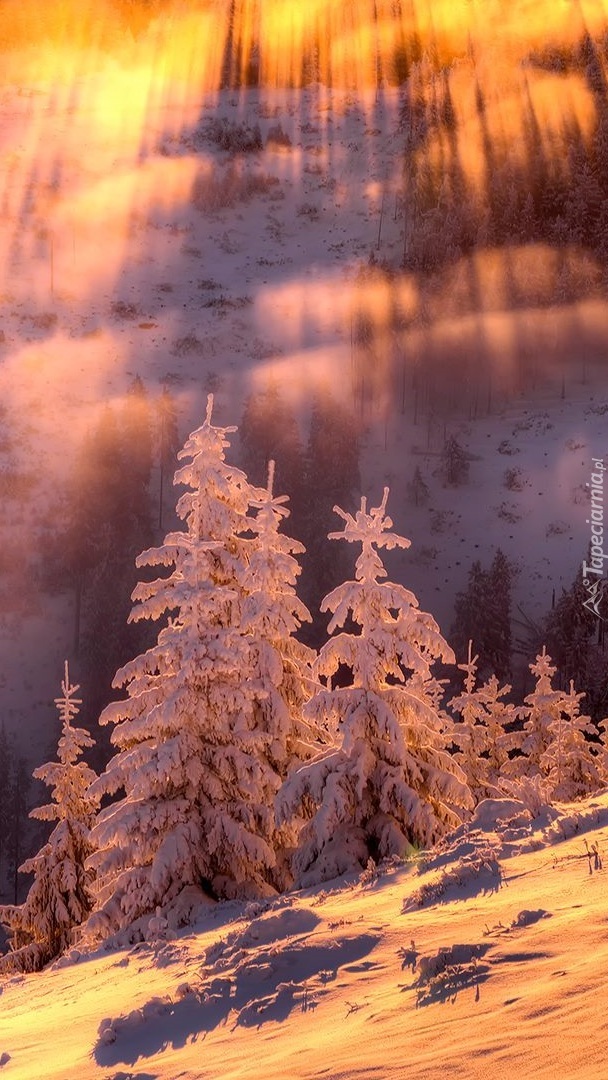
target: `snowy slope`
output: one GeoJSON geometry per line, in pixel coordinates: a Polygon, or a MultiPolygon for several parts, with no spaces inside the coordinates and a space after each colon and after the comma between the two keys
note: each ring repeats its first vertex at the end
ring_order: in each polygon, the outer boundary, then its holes
{"type": "MultiPolygon", "coordinates": [[[[584,495],[591,459],[606,452],[605,300],[547,307],[546,252],[510,251],[514,276],[539,276],[538,306],[511,311],[499,301],[501,262],[492,251],[479,255],[484,301],[475,316],[458,312],[459,277],[468,277],[467,265],[445,275],[428,341],[417,328],[398,342],[405,356],[444,351],[458,366],[470,353],[509,372],[521,340],[539,361],[539,385],[503,402],[495,389],[490,413],[420,416],[396,393],[391,344],[369,361],[364,402],[352,349],[353,317],[361,307],[381,323],[393,300],[402,315],[417,292],[408,279],[393,297],[383,282],[359,283],[370,256],[398,267],[403,249],[401,96],[396,90],[357,94],[315,86],[301,92],[257,91],[201,96],[168,76],[164,88],[149,57],[127,69],[109,58],[94,69],[13,63],[21,85],[3,83],[0,98],[2,181],[0,227],[0,467],[23,470],[27,495],[4,496],[0,536],[0,713],[34,764],[46,755],[53,698],[70,640],[70,598],[41,594],[31,569],[44,528],[52,526],[73,451],[105,402],[119,404],[134,373],[154,389],[166,380],[179,398],[181,435],[200,422],[206,390],[214,389],[222,422],[237,423],[247,392],[277,378],[305,422],[314,387],[336,388],[361,418],[363,487],[373,501],[389,482],[394,525],[414,542],[390,572],[413,589],[447,635],[454,598],[475,556],[488,561],[498,543],[520,565],[515,594],[533,617],[548,609],[553,589],[569,584],[588,540],[584,495]],[[203,135],[206,120],[259,122],[264,136],[279,120],[292,145],[269,145],[244,166],[264,175],[266,188],[252,198],[213,207],[211,195],[224,185],[229,159],[203,135]],[[446,429],[459,437],[471,456],[471,483],[464,491],[445,490],[433,475],[446,429]],[[407,499],[407,482],[418,463],[431,487],[430,506],[416,509],[407,499]],[[506,491],[503,473],[511,465],[523,471],[522,491],[506,491]]],[[[606,965],[604,873],[588,844],[606,845],[608,795],[531,826],[519,808],[504,811],[515,819],[501,829],[472,827],[435,855],[422,875],[418,862],[283,898],[264,909],[227,905],[207,911],[196,926],[169,939],[76,957],[39,976],[5,979],[0,986],[0,1070],[1,1076],[135,1080],[387,1077],[604,1076],[607,1041],[601,996],[606,965]]]]}
{"type": "MultiPolygon", "coordinates": [[[[50,702],[71,644],[71,596],[45,596],[31,571],[44,528],[53,528],[73,453],[104,403],[119,404],[133,375],[140,374],[153,392],[165,378],[179,401],[181,438],[201,422],[206,391],[213,388],[221,422],[238,424],[247,392],[276,379],[306,424],[313,389],[327,386],[360,412],[351,338],[353,319],[361,309],[380,325],[380,348],[363,366],[368,396],[361,418],[363,488],[373,500],[390,483],[392,513],[399,530],[414,542],[391,571],[411,588],[448,634],[456,592],[464,587],[473,558],[489,562],[498,544],[520,568],[514,591],[530,617],[540,617],[572,579],[587,544],[586,506],[581,492],[591,473],[590,458],[605,453],[605,382],[600,367],[606,308],[600,299],[561,308],[503,310],[499,289],[489,284],[478,319],[456,318],[455,283],[448,275],[442,287],[446,309],[436,312],[433,342],[459,365],[475,343],[474,328],[480,326],[491,345],[487,361],[509,370],[511,344],[525,331],[541,372],[536,392],[504,402],[496,392],[490,416],[439,415],[430,426],[423,409],[414,419],[412,402],[395,395],[391,337],[382,321],[393,302],[406,309],[417,284],[406,277],[393,296],[386,281],[357,277],[371,255],[398,268],[402,255],[400,92],[357,94],[315,86],[301,91],[262,90],[183,98],[179,110],[161,96],[145,114],[148,80],[110,65],[103,71],[81,72],[68,89],[43,81],[32,87],[5,86],[0,97],[0,151],[6,163],[0,236],[0,397],[5,410],[0,468],[18,468],[33,484],[25,496],[7,497],[0,529],[0,710],[11,732],[28,732],[23,748],[34,765],[48,737],[50,702]],[[221,190],[230,158],[203,134],[210,119],[260,125],[263,137],[279,122],[292,146],[270,144],[241,163],[244,170],[267,177],[267,191],[224,207],[194,200],[197,175],[208,199],[210,176],[221,190]],[[446,428],[461,440],[472,459],[470,484],[464,489],[445,489],[434,475],[446,428]],[[432,492],[428,507],[415,508],[407,498],[407,484],[418,464],[432,492]],[[509,466],[522,470],[522,491],[507,491],[503,474],[509,466]],[[132,104],[129,119],[117,120],[115,107],[127,95],[132,104]],[[568,374],[561,398],[561,362],[568,374]],[[514,453],[498,452],[506,441],[514,453]]],[[[512,252],[513,265],[527,278],[531,263],[542,279],[542,253],[512,252]]],[[[402,355],[417,355],[417,330],[402,339],[402,355]]],[[[489,283],[500,279],[500,260],[490,254],[489,283]]]]}
{"type": "Polygon", "coordinates": [[[87,954],[35,976],[6,978],[1,986],[0,1051],[1,1072],[12,1080],[102,1080],[262,1080],[290,1076],[297,1080],[485,1078],[514,1076],[576,1080],[604,1075],[608,1036],[603,997],[608,949],[605,869],[600,865],[608,836],[608,792],[533,821],[517,803],[483,804],[469,828],[461,829],[428,860],[387,867],[380,875],[333,881],[325,888],[289,894],[264,907],[227,904],[205,912],[193,928],[135,946],[87,954]]]}

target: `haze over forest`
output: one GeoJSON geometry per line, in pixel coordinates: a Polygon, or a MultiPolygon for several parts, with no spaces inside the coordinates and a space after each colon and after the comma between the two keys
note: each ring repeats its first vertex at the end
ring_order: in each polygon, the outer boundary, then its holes
{"type": "MultiPolygon", "coordinates": [[[[605,786],[603,721],[608,717],[605,574],[582,570],[600,547],[608,416],[608,5],[602,2],[360,0],[298,4],[279,0],[112,0],[5,1],[0,8],[0,536],[0,901],[17,904],[32,883],[17,867],[43,844],[49,828],[27,818],[45,796],[30,772],[55,756],[60,727],[53,707],[66,661],[80,698],[79,721],[95,740],[86,757],[101,776],[116,751],[98,717],[129,691],[111,684],[118,669],[155,645],[163,621],[128,620],[134,588],[157,574],[134,560],[184,524],[176,514],[178,453],[192,431],[212,422],[230,429],[226,459],[262,489],[274,460],[274,496],[289,496],[282,532],[305,545],[296,591],[313,616],[297,629],[298,643],[322,651],[329,619],[322,597],[353,576],[358,549],[326,540],[345,525],[333,507],[350,514],[387,504],[396,534],[412,540],[385,553],[389,579],[414,592],[448,644],[434,656],[446,703],[458,697],[473,654],[479,683],[499,679],[511,762],[518,759],[516,710],[537,690],[543,646],[553,660],[553,691],[580,694],[592,774],[605,786]]],[[[543,790],[547,805],[594,789],[586,783],[543,790]]],[[[502,790],[532,813],[536,796],[502,790]]],[[[478,791],[468,775],[475,802],[496,793],[491,782],[478,791]]],[[[360,866],[382,849],[368,835],[366,853],[360,866]]],[[[277,890],[305,880],[286,872],[277,890]]],[[[353,673],[344,662],[337,670],[337,686],[353,673]]]]}

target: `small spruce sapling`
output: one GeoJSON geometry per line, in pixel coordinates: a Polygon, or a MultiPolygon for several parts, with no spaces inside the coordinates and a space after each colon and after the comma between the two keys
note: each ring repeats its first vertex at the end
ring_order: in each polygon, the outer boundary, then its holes
{"type": "Polygon", "coordinates": [[[572,679],[568,693],[563,694],[548,726],[549,742],[539,761],[540,772],[549,782],[552,800],[571,801],[586,796],[599,789],[603,784],[601,762],[597,746],[584,737],[595,733],[595,728],[588,716],[580,716],[580,702],[585,693],[576,693],[572,679]]]}
{"type": "Polygon", "coordinates": [[[61,696],[55,700],[63,724],[58,746],[58,761],[42,765],[33,772],[34,777],[43,781],[52,791],[52,802],[31,811],[31,817],[56,823],[48,841],[37,854],[23,863],[19,870],[34,874],[34,881],[23,905],[6,905],[0,908],[0,920],[9,931],[11,951],[0,959],[0,971],[33,971],[41,968],[73,943],[75,930],[84,922],[92,907],[92,873],[84,867],[92,850],[90,838],[98,802],[88,791],[96,774],[79,759],[84,749],[95,745],[88,732],[72,724],[82,702],[75,696],[79,687],[70,683],[68,664],[66,660],[61,696]]]}
{"type": "Polygon", "coordinates": [[[516,755],[510,758],[505,768],[505,774],[509,779],[540,773],[540,761],[551,740],[550,724],[559,715],[563,698],[563,692],[552,688],[552,680],[556,670],[544,645],[542,651],[536,658],[536,662],[530,665],[530,670],[536,679],[535,689],[524,699],[524,706],[521,710],[521,715],[524,719],[523,730],[515,730],[506,735],[505,744],[508,751],[516,751],[516,755]]]}
{"type": "Polygon", "coordinates": [[[481,686],[476,686],[476,677],[478,656],[472,656],[472,641],[469,641],[468,658],[466,663],[457,666],[466,674],[463,692],[450,700],[447,707],[462,716],[461,721],[456,723],[454,730],[454,740],[459,749],[455,756],[463,768],[476,802],[489,798],[501,798],[500,781],[503,769],[508,759],[505,734],[505,726],[514,722],[518,716],[518,709],[514,705],[500,700],[511,691],[510,685],[500,686],[496,677],[492,676],[481,686]]]}
{"type": "MultiPolygon", "coordinates": [[[[535,689],[525,699],[523,731],[512,731],[505,739],[508,748],[519,750],[519,755],[511,758],[505,769],[507,776],[519,781],[538,775],[541,779],[547,801],[554,799],[565,801],[577,798],[596,790],[602,785],[602,751],[584,738],[595,730],[588,716],[580,716],[580,701],[584,695],[575,691],[573,681],[568,692],[553,688],[552,682],[556,669],[544,647],[530,668],[536,679],[535,689]]],[[[512,782],[502,785],[508,788],[510,794],[518,795],[512,782]]]]}

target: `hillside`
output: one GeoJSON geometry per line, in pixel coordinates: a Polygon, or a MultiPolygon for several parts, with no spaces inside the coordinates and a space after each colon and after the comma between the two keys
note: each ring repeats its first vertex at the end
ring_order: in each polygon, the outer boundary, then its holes
{"type": "MultiPolygon", "coordinates": [[[[133,376],[140,376],[154,399],[165,385],[176,400],[181,441],[201,420],[206,392],[212,388],[221,420],[239,425],[247,397],[276,387],[296,416],[304,449],[314,396],[328,394],[346,407],[360,451],[361,488],[374,499],[388,482],[395,521],[414,544],[394,569],[449,633],[455,594],[464,587],[474,558],[487,563],[500,545],[514,566],[514,608],[521,603],[527,616],[538,621],[575,576],[588,544],[585,507],[592,457],[603,455],[605,443],[605,377],[600,363],[604,300],[512,308],[497,295],[475,319],[444,312],[422,339],[416,321],[399,344],[382,313],[407,304],[417,279],[412,273],[393,279],[368,266],[370,255],[398,267],[405,230],[401,191],[402,91],[386,87],[381,97],[326,90],[222,92],[209,109],[210,122],[261,128],[265,149],[241,159],[218,148],[199,119],[200,101],[192,101],[181,120],[194,134],[165,134],[175,120],[168,104],[161,110],[157,148],[139,162],[139,132],[119,130],[114,143],[103,124],[108,96],[125,92],[123,73],[81,78],[69,106],[45,87],[3,94],[5,153],[15,144],[17,123],[35,140],[14,153],[20,164],[6,178],[7,215],[0,235],[8,265],[0,347],[4,435],[0,447],[7,510],[2,523],[0,709],[10,732],[30,732],[22,747],[34,764],[39,743],[48,739],[48,703],[67,654],[87,696],[89,676],[73,653],[73,594],[45,565],[68,512],[67,490],[80,446],[109,404],[119,415],[133,376]],[[463,383],[467,396],[459,402],[453,386],[433,402],[455,343],[466,350],[472,327],[482,325],[489,349],[484,374],[463,383]],[[66,161],[59,192],[50,202],[42,184],[32,181],[39,205],[22,210],[23,169],[32,169],[42,131],[52,136],[66,161]],[[470,481],[462,488],[445,488],[436,472],[446,434],[457,436],[471,459],[470,481]],[[491,373],[516,368],[517,352],[490,343],[516,341],[520,332],[543,362],[533,379],[524,373],[518,386],[491,373]],[[431,492],[427,506],[415,507],[407,489],[418,464],[431,492]],[[364,317],[378,321],[372,338],[353,344],[353,322],[364,317]],[[246,195],[246,177],[261,176],[266,190],[246,195]],[[268,133],[279,124],[290,146],[268,142],[268,133]],[[508,468],[518,470],[517,490],[505,486],[508,468]],[[241,179],[226,187],[225,179],[234,168],[241,179]],[[415,383],[418,363],[428,386],[415,383]]],[[[543,252],[534,245],[512,254],[527,279],[543,282],[543,252]]],[[[438,302],[451,292],[463,267],[427,281],[438,302]]],[[[503,255],[496,254],[490,280],[500,278],[503,255]]],[[[158,498],[158,466],[150,484],[152,506],[158,498]]],[[[165,485],[167,514],[178,495],[165,485]]],[[[246,465],[236,439],[231,458],[246,465]]],[[[129,587],[119,597],[126,621],[129,587]]],[[[453,372],[461,372],[462,358],[452,355],[453,372]]]]}
{"type": "MultiPolygon", "coordinates": [[[[96,740],[88,761],[101,775],[113,751],[98,716],[124,690],[111,686],[115,671],[149,649],[172,606],[163,606],[161,623],[128,621],[138,553],[159,546],[175,526],[177,452],[213,405],[214,423],[232,428],[227,459],[261,486],[276,458],[274,495],[290,497],[283,532],[304,543],[297,593],[313,614],[297,636],[316,649],[326,640],[321,598],[354,573],[353,545],[325,543],[340,521],[331,508],[378,508],[387,487],[392,529],[407,541],[386,551],[387,580],[411,590],[463,662],[472,637],[480,686],[489,674],[483,639],[488,620],[499,622],[507,712],[496,706],[503,753],[490,789],[520,767],[561,778],[563,738],[574,730],[593,744],[592,777],[606,774],[608,592],[603,547],[593,584],[580,572],[591,542],[604,544],[608,395],[608,16],[604,3],[527,0],[407,0],[291,0],[9,0],[0,7],[0,867],[0,905],[24,898],[29,880],[16,869],[46,838],[27,812],[42,799],[30,772],[55,754],[59,728],[53,704],[67,658],[82,722],[96,740]],[[513,710],[533,687],[530,666],[545,641],[557,668],[528,713],[558,732],[555,768],[520,740],[513,710]],[[462,596],[474,573],[496,586],[489,568],[501,552],[504,590],[475,594],[465,635],[462,596]],[[445,464],[454,439],[464,471],[454,479],[445,464]],[[545,621],[554,610],[566,612],[551,642],[545,621]],[[582,602],[597,587],[595,614],[582,602]]],[[[95,951],[83,940],[40,974],[0,976],[0,1076],[16,1080],[481,1080],[515,1076],[585,1080],[607,1074],[605,889],[608,792],[576,804],[540,806],[531,781],[518,788],[528,802],[486,802],[432,851],[411,853],[409,787],[390,788],[404,828],[394,859],[316,888],[280,893],[290,874],[272,876],[275,838],[270,785],[250,812],[255,842],[267,824],[270,856],[256,882],[200,869],[209,809],[237,802],[264,758],[238,758],[241,748],[273,741],[260,720],[271,680],[254,631],[224,625],[233,597],[200,615],[190,649],[150,676],[165,712],[153,738],[146,709],[118,785],[96,793],[130,803],[108,847],[105,888],[113,891],[112,858],[123,841],[127,862],[168,839],[166,868],[179,866],[211,896],[241,896],[254,885],[273,900],[201,902],[188,885],[179,924],[151,914],[145,941],[110,939],[95,951]],[[234,706],[205,715],[197,677],[215,663],[203,635],[216,625],[235,632],[221,653],[234,706]],[[162,815],[179,790],[187,842],[162,815]],[[166,687],[185,671],[191,658],[182,714],[166,687]],[[129,810],[144,804],[139,848],[129,810]],[[197,774],[200,745],[210,748],[207,773],[197,774]]],[[[429,679],[428,639],[376,673],[385,697],[413,670],[411,699],[392,729],[381,717],[377,742],[388,762],[403,731],[414,761],[412,789],[426,810],[440,782],[415,756],[431,731],[451,768],[459,734],[440,710],[441,684],[429,679]]],[[[330,778],[328,805],[351,817],[386,792],[371,769],[373,731],[364,709],[344,741],[360,751],[330,778]]],[[[348,725],[335,709],[316,732],[329,757],[348,725]]],[[[302,720],[286,679],[277,692],[277,717],[302,720]]],[[[460,744],[473,788],[480,723],[460,744]]],[[[465,784],[461,801],[444,796],[441,822],[469,817],[465,784]]],[[[436,664],[448,699],[460,690],[462,667],[436,664]]],[[[321,677],[335,691],[348,681],[350,653],[321,677]]],[[[360,826],[362,851],[378,853],[370,815],[360,826]]],[[[238,587],[249,601],[255,590],[246,555],[238,587]]],[[[185,878],[166,870],[171,903],[185,878]]],[[[301,685],[327,690],[306,666],[301,685]]],[[[310,818],[315,800],[308,790],[300,804],[310,818]]]]}
{"type": "Polygon", "coordinates": [[[475,819],[430,856],[345,879],[259,905],[224,904],[202,913],[192,927],[176,932],[157,930],[146,943],[67,957],[40,975],[3,979],[0,1030],[0,1062],[10,1080],[82,1080],[165,1080],[214,1078],[246,1080],[291,1076],[296,1080],[369,1078],[427,1080],[448,1076],[477,1080],[520,1073],[544,1080],[558,1075],[575,1080],[602,1075],[608,1046],[602,999],[606,961],[604,856],[608,826],[608,795],[532,819],[520,803],[482,804],[475,819]]]}

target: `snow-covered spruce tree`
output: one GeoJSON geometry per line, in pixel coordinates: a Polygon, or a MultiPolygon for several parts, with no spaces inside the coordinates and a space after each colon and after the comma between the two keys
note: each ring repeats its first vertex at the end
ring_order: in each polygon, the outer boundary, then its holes
{"type": "Polygon", "coordinates": [[[598,756],[598,762],[601,770],[602,784],[608,786],[608,717],[598,722],[597,727],[600,741],[597,748],[598,756]]]}
{"type": "Polygon", "coordinates": [[[301,734],[282,712],[285,700],[299,701],[297,662],[305,665],[305,655],[284,642],[289,628],[305,615],[289,585],[296,573],[282,539],[271,540],[268,513],[258,522],[248,514],[251,506],[268,503],[268,493],[251,486],[243,472],[226,464],[227,435],[235,430],[211,424],[213,397],[209,395],[205,423],[191,434],[177,458],[188,461],[176,473],[174,482],[191,488],[178,499],[177,514],[186,524],[185,531],[170,533],[161,547],[146,551],[136,560],[139,566],[172,566],[169,576],[136,586],[132,619],[155,619],[172,612],[168,625],[159,631],[157,644],[118,671],[115,686],[126,686],[128,697],[105,708],[99,722],[116,724],[111,738],[118,751],[94,787],[97,794],[125,794],[101,812],[93,837],[97,850],[90,861],[97,874],[97,904],[86,931],[102,938],[161,908],[165,916],[184,890],[201,889],[217,897],[267,894],[274,891],[276,825],[272,806],[280,782],[279,759],[286,769],[301,734]],[[251,559],[259,560],[257,572],[276,549],[285,586],[281,598],[275,581],[275,601],[255,596],[251,559]],[[270,691],[273,676],[281,680],[281,668],[286,679],[270,691]]]}
{"type": "MultiPolygon", "coordinates": [[[[314,725],[304,720],[303,709],[311,694],[313,685],[312,666],[317,654],[294,637],[303,622],[312,620],[309,611],[296,594],[296,582],[301,571],[295,555],[305,552],[303,545],[279,531],[283,520],[290,513],[286,506],[287,496],[273,496],[274,464],[272,460],[269,464],[267,489],[250,504],[258,512],[249,527],[256,537],[242,582],[245,593],[241,616],[241,632],[247,635],[249,647],[248,676],[252,681],[252,710],[250,722],[252,729],[269,736],[263,752],[275,775],[276,789],[294,768],[312,757],[319,747],[320,732],[314,725]]],[[[290,859],[296,845],[299,823],[283,823],[274,831],[273,842],[276,862],[269,879],[278,889],[291,885],[290,859]]]]}
{"type": "Polygon", "coordinates": [[[516,778],[540,772],[540,761],[551,740],[549,726],[559,712],[563,694],[560,690],[553,690],[552,683],[556,670],[544,645],[542,651],[536,658],[536,662],[529,665],[531,673],[536,677],[536,684],[532,693],[526,696],[520,715],[525,718],[522,730],[514,730],[506,738],[505,743],[509,751],[516,751],[516,755],[510,758],[505,768],[505,775],[510,778],[516,778]]]}
{"type": "Polygon", "coordinates": [[[30,817],[57,822],[47,842],[37,854],[22,864],[20,871],[34,874],[34,881],[23,905],[0,906],[0,920],[9,931],[11,951],[0,959],[0,972],[38,970],[73,943],[74,930],[88,917],[92,907],[92,873],[84,867],[91,850],[90,835],[98,803],[88,790],[95,778],[94,771],[79,759],[84,749],[94,745],[94,741],[84,729],[74,727],[72,723],[82,701],[75,697],[79,687],[70,683],[68,664],[66,660],[61,696],[55,700],[63,724],[58,746],[58,761],[42,765],[32,774],[51,788],[53,801],[49,804],[32,810],[30,817]]]}
{"type": "Polygon", "coordinates": [[[596,730],[589,717],[580,715],[580,701],[586,695],[576,692],[571,680],[569,692],[561,692],[561,698],[548,725],[549,742],[539,761],[540,773],[548,779],[552,800],[569,801],[584,797],[599,789],[604,783],[601,757],[598,753],[599,747],[586,739],[585,735],[595,734],[596,730]]]}
{"type": "Polygon", "coordinates": [[[303,622],[311,622],[310,612],[296,594],[296,584],[301,568],[294,555],[304,553],[304,545],[279,531],[283,520],[290,513],[285,504],[289,497],[273,495],[274,471],[275,462],[269,462],[267,489],[250,504],[258,512],[249,526],[257,539],[243,577],[243,585],[246,595],[242,605],[241,629],[250,639],[250,671],[260,688],[255,701],[254,726],[273,737],[267,748],[268,759],[282,780],[294,766],[311,757],[319,732],[303,719],[302,713],[313,687],[312,666],[316,658],[315,652],[294,637],[303,622]]]}
{"type": "Polygon", "coordinates": [[[430,667],[437,658],[453,663],[453,655],[430,614],[420,612],[415,595],[403,586],[382,581],[387,575],[377,549],[408,548],[410,541],[390,531],[393,523],[386,513],[387,487],[381,505],[367,513],[365,498],[355,516],[335,508],[346,524],[342,533],[331,533],[329,538],[362,544],[354,580],[343,583],[324,599],[322,608],[333,613],[328,632],[344,626],[349,615],[360,628],[360,633],[339,632],[322,646],[314,671],[328,683],[312,697],[304,712],[317,724],[326,723],[335,736],[335,745],[295,772],[284,784],[276,804],[280,821],[302,808],[318,808],[302,830],[299,849],[293,863],[298,885],[312,884],[366,863],[370,856],[376,859],[405,852],[413,846],[426,847],[462,820],[462,811],[473,804],[463,771],[446,750],[451,738],[424,688],[427,682],[436,688],[430,667]],[[331,688],[331,677],[342,667],[351,673],[350,686],[331,688]]]}
{"type": "Polygon", "coordinates": [[[501,700],[511,689],[510,685],[500,686],[496,677],[492,676],[481,686],[476,686],[477,656],[472,657],[472,641],[469,641],[468,661],[457,666],[466,674],[463,692],[448,701],[448,708],[461,715],[462,720],[455,725],[453,738],[459,749],[455,756],[465,772],[468,783],[476,802],[489,798],[501,798],[500,779],[508,758],[506,726],[517,720],[519,712],[516,706],[501,700]]]}
{"type": "MultiPolygon", "coordinates": [[[[544,647],[530,668],[537,681],[533,692],[525,698],[525,707],[521,712],[526,717],[522,731],[514,731],[504,739],[509,748],[520,751],[519,755],[512,758],[505,767],[505,774],[516,779],[536,774],[548,780],[546,791],[556,799],[570,799],[601,787],[601,764],[584,738],[585,731],[590,734],[593,730],[588,717],[579,716],[579,702],[583,695],[575,693],[572,683],[569,692],[553,688],[552,682],[556,669],[544,647]]],[[[511,794],[515,793],[513,785],[507,785],[511,794]]]]}

